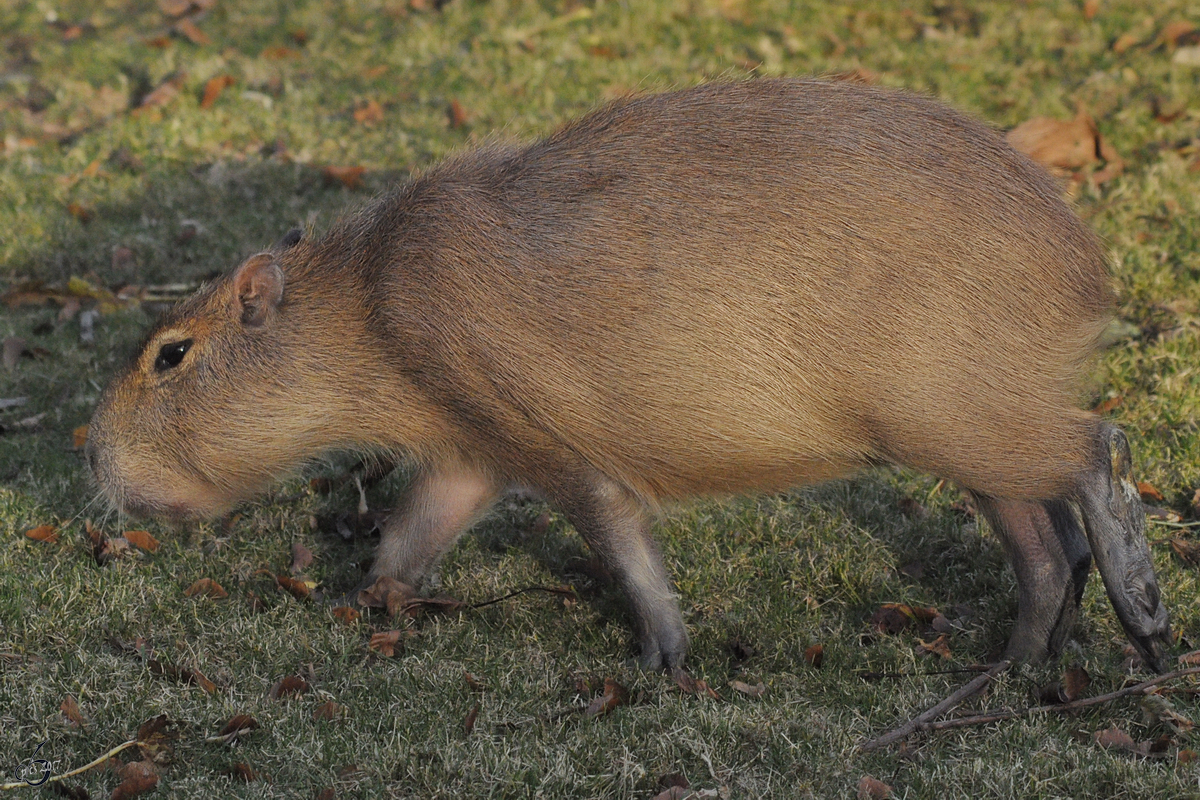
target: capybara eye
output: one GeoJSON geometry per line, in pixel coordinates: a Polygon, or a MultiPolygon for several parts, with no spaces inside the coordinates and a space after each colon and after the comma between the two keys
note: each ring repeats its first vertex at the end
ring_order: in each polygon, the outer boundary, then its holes
{"type": "Polygon", "coordinates": [[[184,341],[169,343],[162,346],[154,364],[156,371],[161,372],[174,367],[180,363],[192,344],[194,340],[188,339],[184,341]]]}

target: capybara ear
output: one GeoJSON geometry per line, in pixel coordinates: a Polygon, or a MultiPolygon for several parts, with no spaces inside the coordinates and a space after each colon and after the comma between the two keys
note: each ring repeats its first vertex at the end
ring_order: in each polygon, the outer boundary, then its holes
{"type": "Polygon", "coordinates": [[[275,251],[281,251],[289,249],[299,243],[303,237],[303,229],[295,228],[288,231],[275,246],[275,251]]]}
{"type": "Polygon", "coordinates": [[[282,300],[284,285],[284,276],[281,269],[270,254],[264,253],[253,256],[238,267],[232,278],[234,294],[242,323],[248,327],[261,327],[282,300]]]}

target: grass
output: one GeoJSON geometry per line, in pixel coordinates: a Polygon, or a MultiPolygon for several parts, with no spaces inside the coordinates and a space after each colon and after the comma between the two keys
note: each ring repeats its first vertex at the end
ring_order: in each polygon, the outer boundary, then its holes
{"type": "MultiPolygon", "coordinates": [[[[587,549],[560,518],[537,505],[508,503],[461,542],[440,569],[440,591],[476,603],[527,585],[575,585],[578,603],[532,593],[492,606],[394,623],[379,614],[345,626],[325,607],[280,593],[259,569],[283,570],[297,541],[317,555],[308,575],[337,591],[355,583],[371,540],[345,541],[310,520],[355,507],[353,487],[315,495],[294,480],[232,521],[171,528],[148,523],[164,547],[97,566],[81,522],[94,491],[72,437],[154,316],[147,306],[103,314],[89,347],[53,304],[4,309],[0,337],[23,336],[39,355],[0,373],[0,398],[29,397],[27,404],[0,412],[0,773],[12,775],[40,742],[60,773],[131,737],[146,718],[166,713],[181,731],[157,792],[180,797],[372,797],[651,797],[669,773],[729,797],[848,797],[866,773],[892,784],[896,797],[1175,797],[1200,795],[1200,762],[1175,757],[1198,744],[1190,731],[1173,732],[1167,758],[1145,759],[1096,747],[1090,734],[1115,724],[1142,741],[1170,731],[1131,700],[1068,717],[1040,717],[915,739],[908,750],[859,755],[852,748],[942,698],[965,678],[928,672],[987,660],[1002,647],[1015,613],[1015,588],[996,539],[951,507],[958,496],[929,477],[892,469],[793,493],[674,508],[657,529],[693,635],[691,672],[720,691],[722,700],[683,695],[666,676],[639,673],[627,662],[635,647],[620,596],[586,569],[587,549]],[[884,601],[962,610],[948,663],[917,656],[915,634],[876,635],[868,620],[884,601]],[[629,687],[631,702],[597,719],[553,713],[591,699],[604,677],[629,687]],[[113,643],[143,640],[160,662],[200,671],[217,685],[213,694],[160,673],[113,643]],[[234,714],[253,714],[261,727],[233,746],[204,742],[234,714]],[[409,632],[395,658],[369,651],[369,634],[396,626],[409,632]],[[312,691],[289,701],[269,699],[268,688],[290,673],[307,677],[312,691]],[[182,590],[206,576],[229,589],[228,599],[187,598],[182,590]],[[44,523],[61,526],[59,545],[30,542],[23,532],[44,523]],[[74,728],[59,709],[66,695],[76,697],[86,722],[74,728]],[[335,720],[314,720],[313,709],[330,699],[345,708],[335,720]],[[730,689],[733,679],[767,686],[760,699],[730,689]],[[248,784],[225,773],[242,762],[263,776],[248,784]],[[812,644],[825,648],[820,670],[804,659],[812,644]],[[862,671],[909,673],[907,677],[867,681],[862,671]],[[463,721],[477,703],[479,716],[469,736],[463,721]],[[912,561],[924,567],[919,579],[899,571],[912,561]]],[[[454,0],[436,12],[401,3],[220,3],[198,21],[207,45],[178,34],[156,3],[0,3],[5,78],[0,84],[0,292],[32,280],[61,285],[75,275],[109,287],[195,281],[227,268],[298,224],[322,231],[345,209],[446,154],[492,136],[531,138],[620,93],[762,74],[810,75],[869,70],[880,83],[931,94],[1001,127],[1086,106],[1128,167],[1100,189],[1082,185],[1072,202],[1109,244],[1121,298],[1119,337],[1098,362],[1092,400],[1123,398],[1110,415],[1130,433],[1139,472],[1187,517],[1200,477],[1200,383],[1197,128],[1200,123],[1200,71],[1177,63],[1160,34],[1170,22],[1200,19],[1189,4],[1103,1],[1090,21],[1077,3],[869,2],[843,6],[814,2],[483,3],[454,0]],[[166,104],[133,114],[127,107],[168,80],[180,91],[166,104]],[[365,167],[357,190],[323,178],[325,165],[365,167]],[[208,108],[199,105],[206,81],[224,74],[235,80],[208,108]],[[1111,43],[1131,31],[1138,43],[1118,55],[1111,43]],[[464,124],[449,124],[453,101],[466,113],[464,124]]],[[[1098,694],[1126,680],[1122,634],[1097,579],[1091,581],[1075,636],[1059,663],[1013,670],[979,706],[1024,705],[1071,662],[1086,666],[1098,694]]],[[[1184,647],[1200,638],[1195,570],[1158,545],[1155,564],[1184,647]]],[[[95,796],[108,795],[118,778],[105,768],[73,780],[95,796]]],[[[372,507],[391,506],[405,483],[400,474],[370,491],[372,507]]],[[[1177,713],[1196,715],[1190,695],[1171,695],[1177,713]]],[[[340,474],[336,459],[311,474],[340,474]]]]}

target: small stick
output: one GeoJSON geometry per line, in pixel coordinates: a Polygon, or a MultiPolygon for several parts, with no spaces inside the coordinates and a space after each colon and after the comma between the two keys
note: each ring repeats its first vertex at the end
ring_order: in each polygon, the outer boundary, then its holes
{"type": "Polygon", "coordinates": [[[1162,675],[1134,686],[1124,688],[1107,694],[1060,704],[1040,706],[1014,710],[1010,709],[998,710],[947,720],[922,722],[918,727],[922,731],[942,730],[1006,720],[1044,712],[1064,712],[1109,702],[1139,693],[1148,694],[1150,690],[1163,683],[1185,676],[1200,673],[1200,667],[1192,667],[1162,675]]]}
{"type": "Polygon", "coordinates": [[[953,708],[966,699],[980,692],[996,677],[1007,670],[1012,664],[1011,660],[1006,659],[999,662],[986,672],[978,676],[960,688],[945,699],[921,714],[889,732],[861,746],[859,751],[868,752],[880,749],[903,739],[916,731],[923,725],[953,708]]]}

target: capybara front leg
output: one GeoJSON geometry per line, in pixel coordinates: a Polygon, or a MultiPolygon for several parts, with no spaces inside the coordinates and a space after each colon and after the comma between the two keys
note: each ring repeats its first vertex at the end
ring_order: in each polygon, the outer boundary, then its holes
{"type": "Polygon", "coordinates": [[[554,496],[555,502],[621,585],[632,604],[639,632],[641,648],[639,662],[644,669],[654,670],[682,666],[688,642],[676,595],[672,592],[667,574],[650,533],[650,518],[643,504],[617,484],[602,476],[591,475],[585,480],[573,483],[568,496],[554,496]]]}
{"type": "Polygon", "coordinates": [[[461,465],[453,464],[433,467],[423,467],[417,475],[402,505],[389,518],[384,528],[373,566],[359,588],[367,588],[379,577],[388,576],[418,587],[430,570],[459,537],[466,530],[490,507],[497,495],[497,490],[489,477],[478,471],[461,465]]]}
{"type": "Polygon", "coordinates": [[[1149,665],[1160,673],[1165,667],[1165,652],[1172,642],[1168,613],[1161,599],[1145,534],[1145,517],[1138,487],[1132,472],[1132,460],[1127,438],[1119,428],[1107,423],[1098,424],[1092,467],[1078,482],[1076,498],[1081,511],[1094,558],[1112,604],[1131,642],[1149,665]]]}
{"type": "Polygon", "coordinates": [[[1043,503],[1002,499],[976,495],[978,506],[1002,542],[1015,574],[1018,586],[1018,616],[1005,653],[1009,659],[1040,662],[1059,653],[1071,630],[1077,615],[1090,564],[1087,543],[1068,505],[1060,500],[1043,503]]]}

